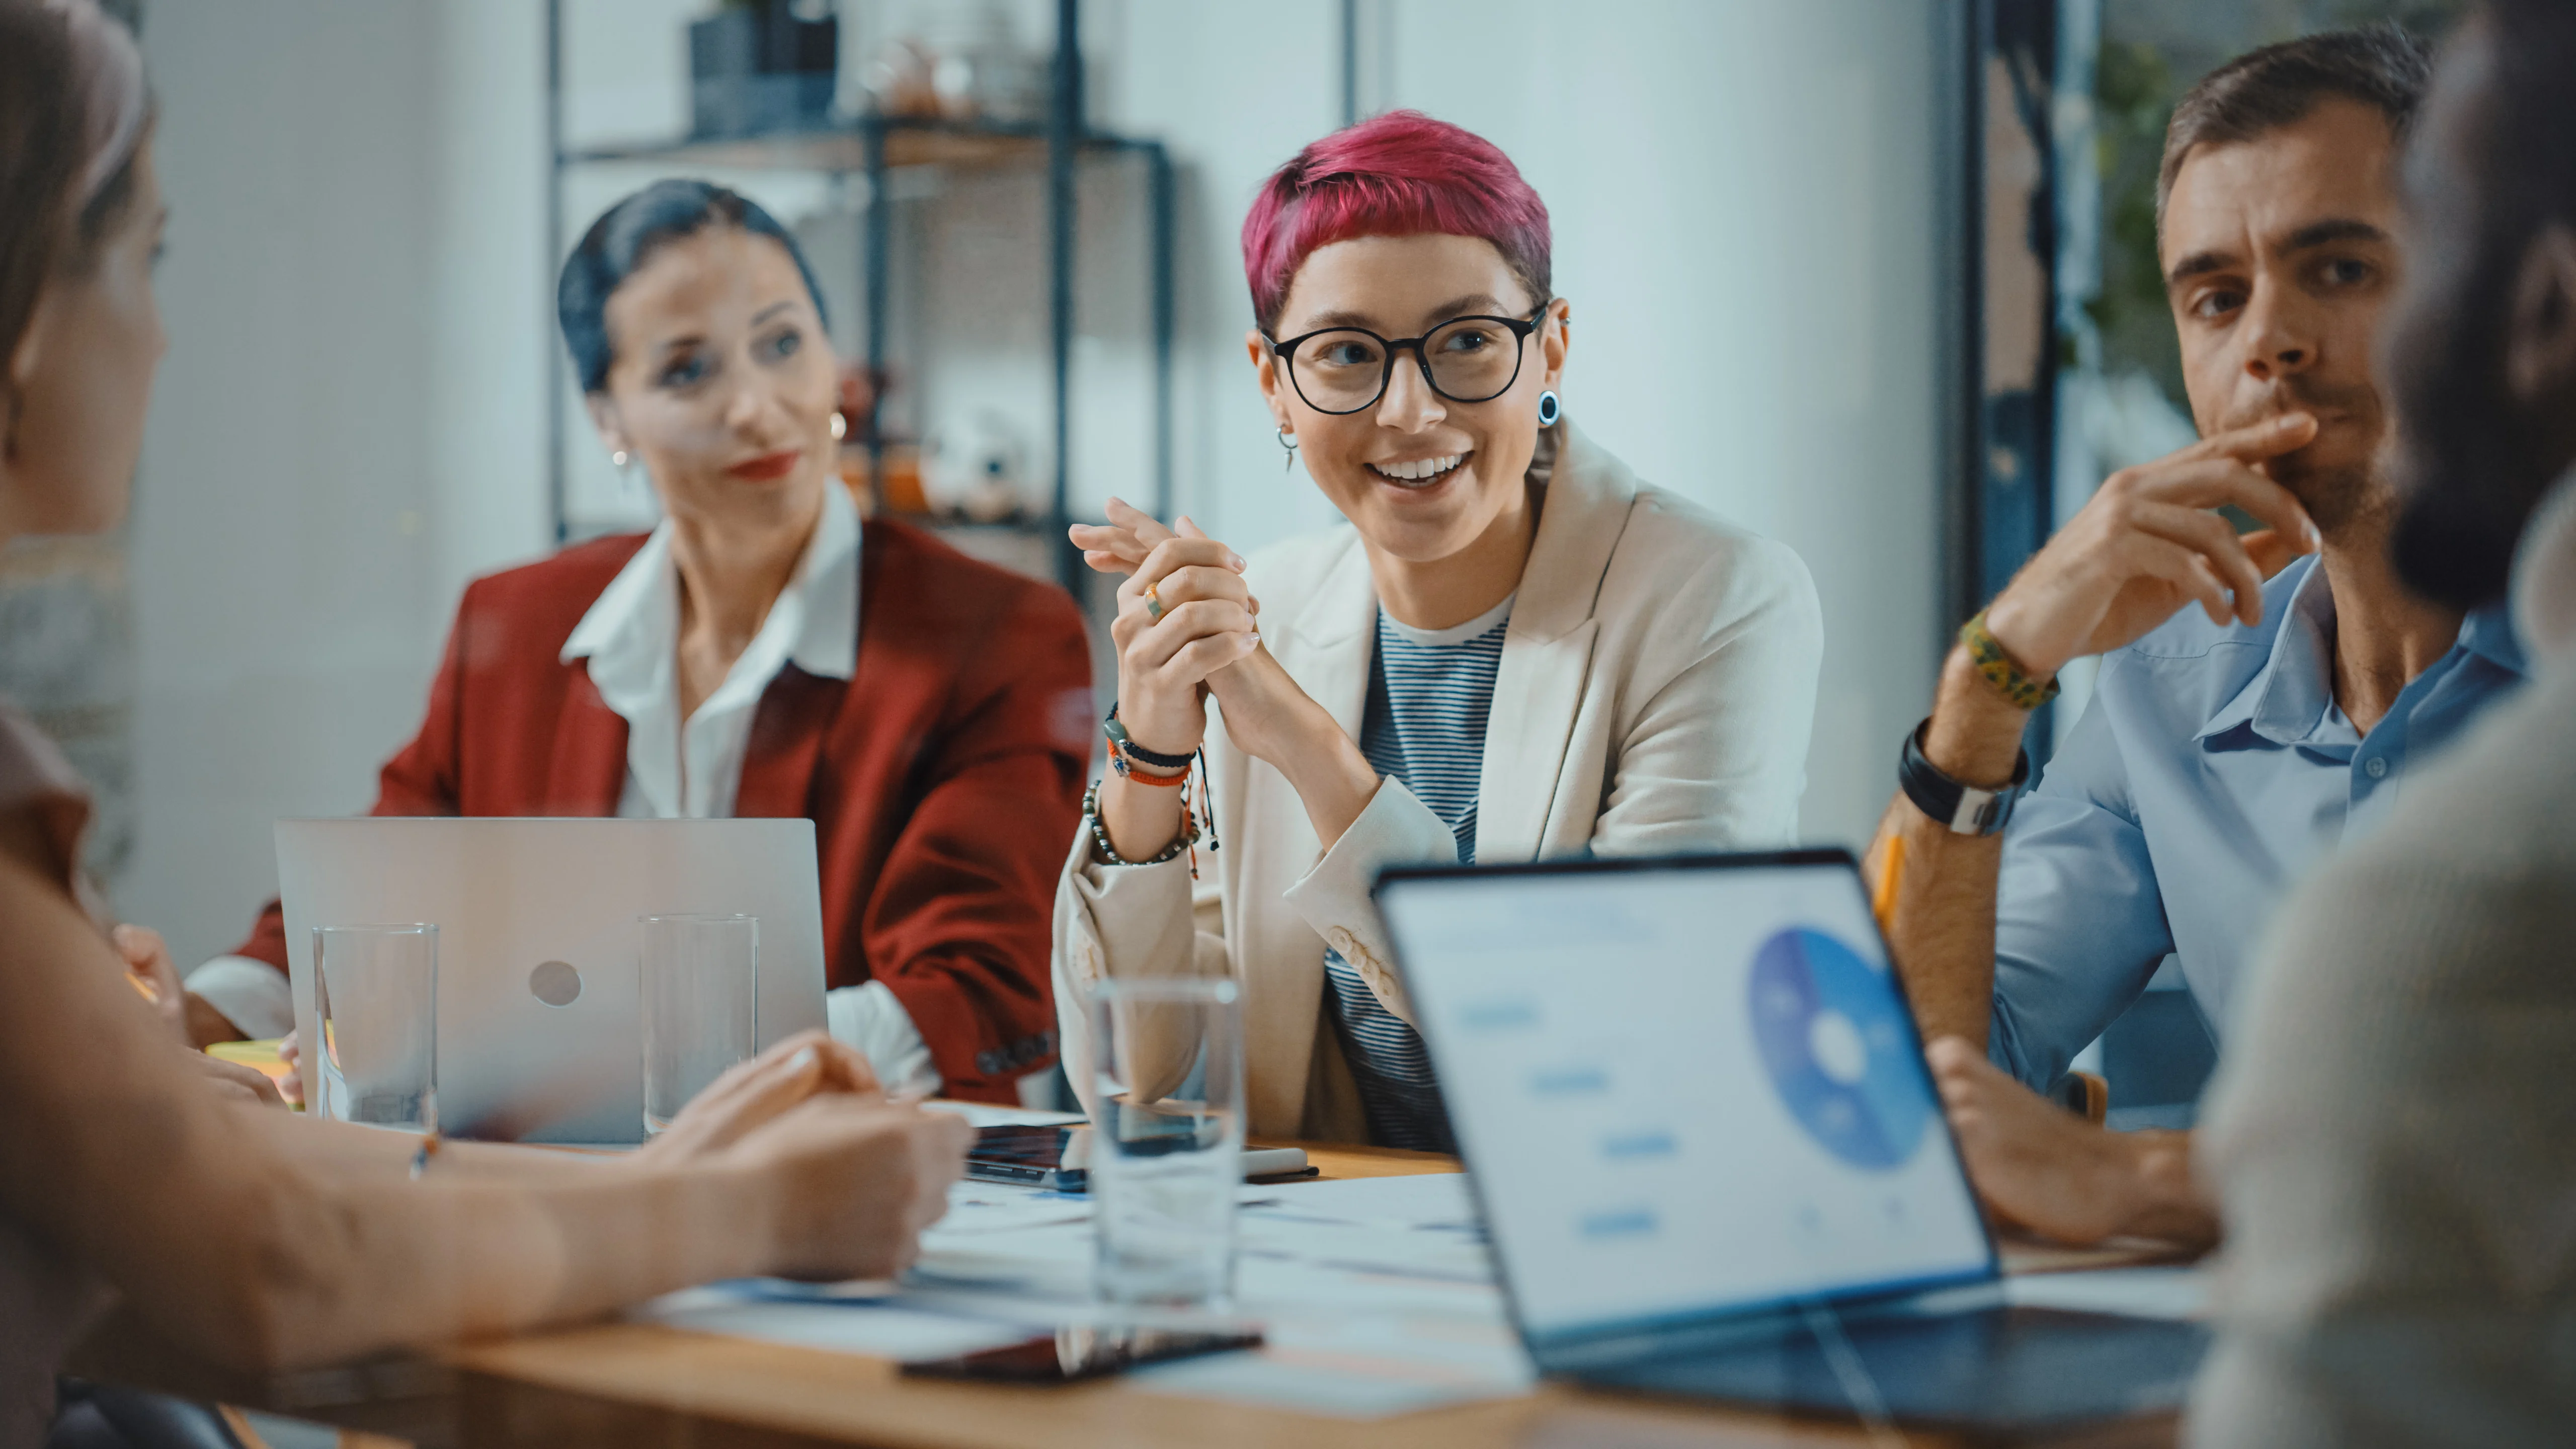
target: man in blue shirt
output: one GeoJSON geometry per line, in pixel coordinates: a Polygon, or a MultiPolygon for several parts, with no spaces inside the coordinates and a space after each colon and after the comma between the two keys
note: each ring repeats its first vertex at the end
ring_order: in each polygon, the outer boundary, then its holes
{"type": "Polygon", "coordinates": [[[1933,715],[1909,741],[1873,866],[1898,861],[1889,930],[1969,1172],[1999,1214],[2068,1241],[2131,1234],[2210,1242],[2217,1219],[2192,1169],[2188,1133],[2102,1131],[2040,1096],[2170,961],[2223,1049],[2229,1005],[2273,908],[2310,865],[2388,810],[2407,771],[2521,681],[2522,657],[2495,610],[2463,614],[2404,589],[2387,558],[2395,498],[2386,476],[2387,422],[2371,354],[2376,318],[2397,281],[2397,147],[2429,76],[2421,44],[2386,29],[2320,35],[2251,53],[2206,77],[2175,109],[2159,180],[2159,251],[2200,443],[2113,477],[1968,628],[1945,666],[1933,715]],[[2104,655],[2092,702],[2038,786],[2016,804],[2023,726],[2068,660],[2104,655]],[[2216,508],[2232,505],[2264,526],[2243,536],[2216,508]]]}

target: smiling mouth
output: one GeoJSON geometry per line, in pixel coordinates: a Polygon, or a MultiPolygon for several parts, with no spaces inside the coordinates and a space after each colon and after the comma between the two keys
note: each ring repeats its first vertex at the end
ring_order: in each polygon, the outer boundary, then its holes
{"type": "Polygon", "coordinates": [[[1429,458],[1364,464],[1369,471],[1381,480],[1409,489],[1425,489],[1435,486],[1463,465],[1470,453],[1462,453],[1429,458]]]}
{"type": "Polygon", "coordinates": [[[732,476],[753,481],[776,481],[794,472],[802,456],[801,450],[789,449],[747,460],[734,465],[727,470],[732,476]]]}

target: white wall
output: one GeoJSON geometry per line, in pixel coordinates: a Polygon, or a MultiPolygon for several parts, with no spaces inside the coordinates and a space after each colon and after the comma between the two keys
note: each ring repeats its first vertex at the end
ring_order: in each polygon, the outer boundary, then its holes
{"type": "Polygon", "coordinates": [[[545,540],[537,382],[545,325],[534,186],[541,182],[537,8],[516,0],[168,0],[152,6],[143,36],[162,113],[156,149],[173,215],[160,289],[172,347],[160,375],[138,487],[133,557],[139,684],[135,746],[140,823],[134,864],[115,889],[121,914],[163,926],[184,963],[230,947],[275,886],[270,822],[279,815],[352,813],[372,800],[376,767],[415,727],[449,608],[465,577],[541,549],[545,540]]]}
{"type": "MultiPolygon", "coordinates": [[[[169,931],[183,957],[223,950],[273,885],[272,818],[363,809],[379,762],[414,726],[442,631],[465,578],[546,548],[544,393],[552,361],[551,270],[542,257],[542,8],[531,0],[160,0],[145,31],[163,113],[160,155],[175,214],[161,286],[173,341],[151,422],[135,539],[140,837],[118,906],[169,931]]],[[[1887,795],[1892,744],[1929,698],[1935,584],[1932,7],[1886,0],[1598,0],[1365,0],[1365,100],[1423,108],[1489,134],[1521,163],[1555,216],[1557,285],[1577,316],[1567,402],[1584,426],[1644,474],[1793,544],[1824,595],[1828,646],[1805,823],[1811,839],[1858,839],[1887,795]]],[[[1086,25],[1098,119],[1168,140],[1182,168],[1177,465],[1179,502],[1224,538],[1254,546],[1334,516],[1302,472],[1286,474],[1241,351],[1247,319],[1235,229],[1259,179],[1340,117],[1337,0],[1092,0],[1086,25]]],[[[600,126],[654,112],[671,56],[640,50],[575,119],[600,126]]],[[[1085,494],[1143,487],[1149,458],[1121,465],[1076,423],[1085,494]]],[[[1022,33],[1042,42],[1044,6],[1028,5],[1022,33]]]]}

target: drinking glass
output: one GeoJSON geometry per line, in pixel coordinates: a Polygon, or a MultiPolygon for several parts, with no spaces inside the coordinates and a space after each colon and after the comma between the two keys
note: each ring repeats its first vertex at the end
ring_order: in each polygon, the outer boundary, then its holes
{"type": "Polygon", "coordinates": [[[681,1108],[731,1066],[750,1058],[755,1052],[758,918],[745,915],[682,914],[639,917],[645,1130],[651,1135],[664,1131],[681,1108]]]}
{"type": "Polygon", "coordinates": [[[317,1060],[319,1115],[336,1120],[428,1133],[436,1132],[436,1003],[438,926],[426,923],[320,926],[312,928],[315,1031],[322,1045],[317,1060]]]}
{"type": "Polygon", "coordinates": [[[1088,1169],[1097,1242],[1094,1291],[1103,1300],[1126,1304],[1223,1307],[1232,1298],[1237,1204],[1244,1133],[1242,1035],[1238,988],[1231,979],[1167,979],[1100,982],[1089,1001],[1094,1113],[1088,1169]]]}

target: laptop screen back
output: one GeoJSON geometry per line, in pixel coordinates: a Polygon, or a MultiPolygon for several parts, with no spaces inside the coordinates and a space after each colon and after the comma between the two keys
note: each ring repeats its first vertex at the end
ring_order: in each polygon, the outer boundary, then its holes
{"type": "Polygon", "coordinates": [[[1523,1330],[1535,1346],[1556,1339],[1990,1275],[1994,1262],[1853,866],[1842,852],[1390,875],[1378,894],[1523,1330]]]}

